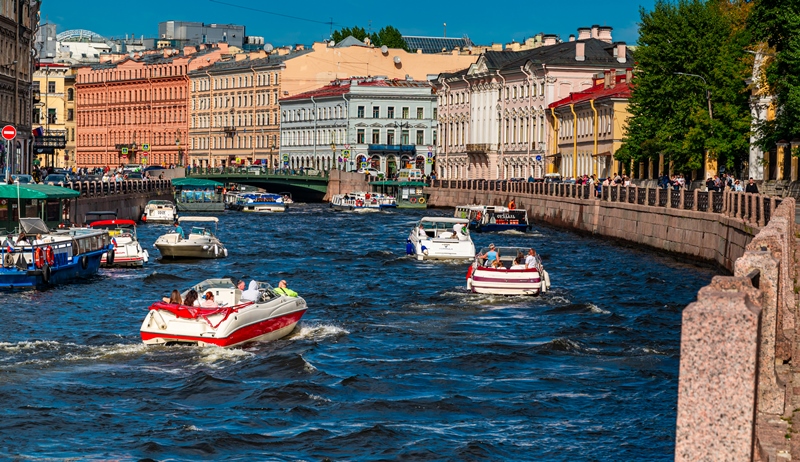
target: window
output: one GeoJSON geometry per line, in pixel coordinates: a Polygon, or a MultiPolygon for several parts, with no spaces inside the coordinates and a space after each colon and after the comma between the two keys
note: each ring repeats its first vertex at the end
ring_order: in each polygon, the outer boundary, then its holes
{"type": "Polygon", "coordinates": [[[372,117],[375,118],[379,118],[380,116],[380,111],[379,107],[376,106],[371,109],[373,109],[373,113],[372,117]]]}
{"type": "Polygon", "coordinates": [[[372,135],[372,144],[379,144],[380,142],[380,130],[374,129],[373,128],[372,135]]]}
{"type": "Polygon", "coordinates": [[[424,117],[424,108],[420,107],[419,106],[416,110],[416,118],[419,119],[423,119],[424,117]]]}
{"type": "Polygon", "coordinates": [[[47,115],[48,123],[51,124],[55,124],[56,122],[56,109],[54,108],[49,108],[47,111],[47,115]]]}
{"type": "Polygon", "coordinates": [[[48,93],[55,93],[56,91],[56,82],[50,81],[52,82],[48,82],[48,93]]]}
{"type": "Polygon", "coordinates": [[[73,101],[74,99],[74,89],[71,88],[67,90],[67,100],[69,101],[73,101]]]}
{"type": "Polygon", "coordinates": [[[403,144],[405,145],[409,144],[409,131],[407,130],[402,130],[401,133],[401,144],[403,144]]]}
{"type": "Polygon", "coordinates": [[[36,124],[40,124],[41,122],[41,115],[40,108],[34,108],[33,113],[33,123],[36,124]]]}
{"type": "Polygon", "coordinates": [[[409,108],[407,107],[403,107],[402,110],[402,118],[404,119],[408,119],[409,117],[409,108]]]}
{"type": "Polygon", "coordinates": [[[437,108],[433,108],[433,113],[432,117],[435,121],[437,119],[438,111],[438,109],[437,108]]]}
{"type": "Polygon", "coordinates": [[[357,131],[357,135],[356,142],[361,144],[365,143],[365,133],[364,129],[358,129],[357,131]]]}
{"type": "Polygon", "coordinates": [[[417,130],[416,133],[416,144],[419,145],[423,145],[424,143],[424,131],[422,130],[417,130]]]}
{"type": "Polygon", "coordinates": [[[432,143],[433,145],[437,145],[437,132],[436,130],[432,130],[432,143]]]}
{"type": "Polygon", "coordinates": [[[387,108],[387,118],[392,119],[394,118],[394,107],[391,107],[391,106],[387,108]]]}
{"type": "Polygon", "coordinates": [[[74,109],[67,109],[67,121],[71,121],[74,120],[74,109]]]}
{"type": "Polygon", "coordinates": [[[388,130],[387,131],[387,144],[389,145],[393,145],[395,140],[395,135],[394,130],[390,130],[392,129],[388,130]]]}

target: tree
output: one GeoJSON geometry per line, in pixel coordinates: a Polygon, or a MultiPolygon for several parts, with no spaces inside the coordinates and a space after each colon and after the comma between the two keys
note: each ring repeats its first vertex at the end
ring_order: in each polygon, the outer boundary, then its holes
{"type": "Polygon", "coordinates": [[[777,109],[774,120],[762,122],[757,128],[758,142],[765,151],[771,149],[779,139],[790,140],[800,135],[800,36],[797,32],[800,28],[800,2],[780,0],[755,0],[748,22],[749,29],[755,39],[765,42],[774,52],[769,54],[764,62],[764,73],[769,90],[774,96],[774,102],[777,109]]]}
{"type": "Polygon", "coordinates": [[[346,27],[333,32],[331,38],[336,44],[350,36],[362,41],[369,37],[371,45],[378,47],[385,45],[390,48],[397,48],[409,51],[400,31],[394,27],[389,25],[384,27],[376,33],[368,34],[365,29],[357,26],[350,28],[346,27]]]}
{"type": "Polygon", "coordinates": [[[749,35],[742,18],[749,6],[720,0],[680,0],[676,3],[658,0],[650,13],[640,9],[641,20],[639,45],[634,54],[636,65],[629,107],[631,117],[622,146],[614,156],[624,163],[657,160],[662,153],[676,171],[686,172],[702,168],[706,151],[728,170],[738,169],[749,152],[749,129],[750,117],[745,80],[751,72],[744,51],[749,42],[749,35]],[[707,106],[710,98],[712,109],[710,114],[707,106]]]}

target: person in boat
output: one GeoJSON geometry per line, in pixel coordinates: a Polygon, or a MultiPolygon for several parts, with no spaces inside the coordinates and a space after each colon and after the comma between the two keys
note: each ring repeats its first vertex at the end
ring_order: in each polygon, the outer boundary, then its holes
{"type": "Polygon", "coordinates": [[[285,280],[281,280],[279,283],[278,288],[274,290],[277,294],[281,295],[285,295],[291,297],[297,297],[298,293],[288,288],[285,280]]]}
{"type": "Polygon", "coordinates": [[[26,233],[21,231],[15,243],[15,245],[30,245],[30,244],[27,239],[26,233]]]}
{"type": "Polygon", "coordinates": [[[181,297],[180,292],[177,290],[173,290],[169,299],[169,303],[172,304],[176,304],[180,305],[184,303],[181,297]]]}
{"type": "Polygon", "coordinates": [[[187,294],[186,298],[183,302],[184,305],[188,306],[192,306],[199,307],[200,305],[198,298],[198,294],[195,289],[191,289],[187,294]]]}
{"type": "Polygon", "coordinates": [[[183,229],[180,225],[176,220],[174,224],[175,228],[175,230],[174,228],[175,233],[179,235],[179,239],[181,240],[186,239],[186,237],[183,229]]]}
{"type": "Polygon", "coordinates": [[[538,263],[538,257],[535,250],[531,247],[528,252],[528,254],[525,258],[525,264],[526,268],[536,268],[538,263]]]}
{"type": "Polygon", "coordinates": [[[524,262],[524,256],[520,253],[515,259],[512,266],[509,268],[512,270],[522,270],[526,269],[526,266],[524,262]]]}
{"type": "Polygon", "coordinates": [[[515,200],[513,199],[511,199],[508,205],[508,209],[511,210],[515,210],[516,208],[515,200]]]}
{"type": "Polygon", "coordinates": [[[220,306],[215,302],[213,293],[210,291],[206,292],[206,293],[204,297],[204,301],[200,303],[200,306],[206,308],[216,308],[220,306]]]}
{"type": "Polygon", "coordinates": [[[37,234],[35,239],[33,242],[34,245],[44,245],[44,242],[42,238],[41,234],[37,234]]]}
{"type": "Polygon", "coordinates": [[[418,237],[425,239],[429,238],[422,224],[421,223],[418,229],[418,237]]]}
{"type": "MultiPolygon", "coordinates": [[[[248,284],[248,289],[243,291],[240,298],[242,302],[246,301],[250,301],[255,302],[259,301],[260,296],[260,292],[258,289],[258,285],[257,281],[253,280],[248,284]]],[[[242,280],[242,288],[244,284],[242,280]]]]}
{"type": "Polygon", "coordinates": [[[468,235],[467,226],[464,224],[459,223],[459,224],[454,225],[453,230],[454,228],[455,237],[457,237],[459,241],[464,241],[468,240],[468,235]]]}
{"type": "Polygon", "coordinates": [[[485,253],[478,255],[478,258],[484,260],[484,266],[491,266],[496,268],[499,264],[499,260],[500,256],[498,251],[492,242],[489,246],[489,250],[485,253]]]}

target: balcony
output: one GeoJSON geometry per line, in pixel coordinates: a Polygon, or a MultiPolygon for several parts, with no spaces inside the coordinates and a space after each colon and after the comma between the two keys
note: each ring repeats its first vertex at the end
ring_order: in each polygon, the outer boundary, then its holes
{"type": "Polygon", "coordinates": [[[235,126],[226,126],[222,128],[226,136],[231,137],[235,136],[237,130],[235,126]]]}
{"type": "Polygon", "coordinates": [[[479,144],[467,144],[466,149],[467,153],[480,154],[486,154],[487,152],[495,150],[495,146],[491,144],[485,143],[479,144]]]}
{"type": "Polygon", "coordinates": [[[405,144],[401,145],[397,144],[368,144],[368,151],[372,153],[373,152],[400,153],[402,152],[407,153],[412,153],[412,154],[416,152],[416,146],[414,145],[405,144]]]}

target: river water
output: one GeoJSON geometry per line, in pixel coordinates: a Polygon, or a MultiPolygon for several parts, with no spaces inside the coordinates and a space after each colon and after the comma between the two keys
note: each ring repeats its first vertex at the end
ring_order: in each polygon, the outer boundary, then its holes
{"type": "MultiPolygon", "coordinates": [[[[0,399],[4,405],[0,427],[0,459],[159,460],[486,460],[672,460],[674,444],[681,311],[716,272],[664,256],[537,225],[531,233],[473,234],[476,244],[535,246],[551,276],[552,291],[538,298],[472,295],[465,290],[466,263],[420,262],[404,257],[406,235],[419,216],[452,214],[452,208],[364,215],[335,212],[321,204],[297,205],[282,215],[258,215],[227,212],[221,216],[219,235],[231,253],[226,260],[163,264],[153,259],[141,270],[104,270],[92,281],[37,291],[0,293],[4,314],[0,330],[0,399]],[[309,309],[291,337],[231,350],[193,347],[144,347],[138,330],[151,302],[205,278],[222,276],[255,278],[276,284],[282,277],[308,301],[309,309]]],[[[155,258],[154,239],[168,228],[143,224],[138,237],[155,258]]]]}

